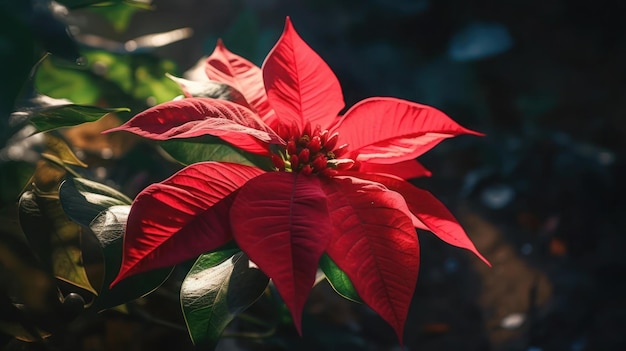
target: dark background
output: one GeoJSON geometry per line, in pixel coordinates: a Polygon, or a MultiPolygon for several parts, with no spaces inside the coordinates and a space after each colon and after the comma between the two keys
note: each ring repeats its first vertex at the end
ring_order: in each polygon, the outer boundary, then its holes
{"type": "MultiPolygon", "coordinates": [[[[126,33],[116,33],[104,20],[86,11],[75,11],[70,20],[84,32],[124,41],[142,35],[184,27],[192,27],[194,37],[157,49],[155,54],[174,60],[183,72],[212,51],[219,36],[229,49],[259,64],[281,33],[285,16],[290,16],[297,31],[328,63],[341,81],[347,107],[368,96],[394,96],[435,106],[466,127],[486,133],[485,137],[465,136],[446,141],[419,159],[434,173],[432,178],[414,180],[415,184],[428,189],[448,205],[494,268],[488,268],[469,253],[445,245],[428,233],[420,233],[422,256],[419,282],[406,327],[406,350],[572,350],[626,350],[626,254],[625,162],[623,152],[626,146],[626,6],[617,1],[499,1],[427,0],[299,1],[155,0],[155,11],[136,13],[126,33]]],[[[308,304],[303,340],[294,336],[293,330],[279,330],[277,336],[260,342],[225,338],[219,350],[399,350],[393,331],[365,307],[340,300],[326,285],[316,289],[308,304]]],[[[77,338],[114,338],[124,349],[189,349],[186,332],[149,327],[105,314],[93,335],[81,330],[77,338]],[[141,340],[132,339],[135,332],[143,332],[141,340]]]]}

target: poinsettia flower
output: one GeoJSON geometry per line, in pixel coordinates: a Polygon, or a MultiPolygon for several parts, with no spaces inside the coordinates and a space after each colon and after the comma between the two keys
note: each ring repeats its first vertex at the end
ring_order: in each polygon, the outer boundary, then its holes
{"type": "Polygon", "coordinates": [[[404,179],[430,173],[414,159],[447,138],[462,134],[480,134],[460,126],[436,108],[399,99],[382,97],[365,99],[340,116],[344,101],[340,84],[328,65],[301,39],[288,18],[284,31],[260,69],[226,50],[220,42],[207,64],[207,73],[212,79],[235,86],[245,96],[250,108],[226,101],[202,98],[190,98],[160,105],[138,115],[116,130],[125,130],[158,140],[209,134],[217,136],[244,150],[269,156],[275,169],[267,170],[236,164],[206,162],[190,165],[163,182],[151,185],[139,194],[132,205],[126,229],[122,267],[115,283],[132,274],[177,263],[218,248],[232,239],[264,273],[271,278],[290,311],[299,332],[303,307],[313,286],[320,258],[325,252],[348,275],[361,299],[392,326],[401,340],[419,269],[419,245],[415,227],[429,230],[446,242],[471,251],[488,264],[449,211],[429,192],[415,187],[404,179]]]}

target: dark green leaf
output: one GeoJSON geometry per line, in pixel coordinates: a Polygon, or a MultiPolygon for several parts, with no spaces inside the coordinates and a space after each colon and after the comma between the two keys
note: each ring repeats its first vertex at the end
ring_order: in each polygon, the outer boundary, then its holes
{"type": "Polygon", "coordinates": [[[33,4],[32,9],[32,13],[30,21],[33,31],[44,50],[56,56],[75,63],[80,57],[80,55],[77,44],[70,35],[66,23],[64,23],[58,14],[56,16],[51,10],[51,6],[42,6],[42,4],[33,4]]]}
{"type": "MultiPolygon", "coordinates": [[[[32,312],[43,313],[59,303],[57,288],[53,276],[41,268],[41,263],[34,254],[25,237],[19,223],[17,203],[15,206],[8,206],[0,209],[0,257],[0,270],[2,278],[0,282],[0,298],[3,291],[11,292],[11,297],[14,301],[18,301],[25,306],[32,312]]],[[[9,309],[0,309],[0,320],[7,322],[25,322],[9,309]]]]}
{"type": "Polygon", "coordinates": [[[82,260],[82,254],[80,246],[80,237],[83,229],[77,224],[69,220],[63,211],[55,193],[43,193],[36,191],[26,191],[20,199],[19,208],[19,218],[21,226],[30,244],[46,267],[55,277],[78,287],[93,294],[97,294],[87,276],[82,260]]]}
{"type": "Polygon", "coordinates": [[[110,284],[115,278],[121,266],[124,228],[130,209],[129,205],[113,206],[102,212],[94,219],[90,226],[91,230],[96,236],[102,248],[105,262],[104,280],[99,294],[91,308],[98,311],[117,306],[150,293],[163,283],[171,273],[172,268],[161,269],[135,275],[121,281],[111,289],[110,284]]]}
{"type": "Polygon", "coordinates": [[[338,294],[351,301],[362,303],[362,301],[349,278],[332,260],[326,253],[320,258],[319,265],[320,269],[323,271],[332,287],[338,294]]]}
{"type": "Polygon", "coordinates": [[[238,314],[246,309],[260,297],[267,286],[269,280],[260,270],[251,267],[248,258],[241,252],[236,254],[229,259],[217,265],[223,257],[223,253],[218,252],[201,255],[184,280],[181,287],[181,302],[186,322],[193,342],[197,345],[204,347],[214,347],[224,329],[238,314]]]}
{"type": "Polygon", "coordinates": [[[237,163],[245,165],[254,166],[264,169],[271,169],[272,164],[269,158],[247,153],[236,148],[216,137],[210,136],[184,140],[169,140],[159,143],[165,151],[176,160],[182,164],[187,165],[203,161],[215,161],[237,163]]]}
{"type": "Polygon", "coordinates": [[[63,209],[69,218],[78,223],[85,226],[89,226],[96,217],[103,211],[112,206],[121,205],[130,205],[132,200],[118,191],[103,184],[82,178],[67,178],[61,185],[59,189],[59,196],[63,209]]]}

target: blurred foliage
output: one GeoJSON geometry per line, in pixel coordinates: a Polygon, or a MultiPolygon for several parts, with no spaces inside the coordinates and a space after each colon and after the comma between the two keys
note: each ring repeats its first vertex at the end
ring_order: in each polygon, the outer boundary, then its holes
{"type": "MultiPolygon", "coordinates": [[[[91,167],[93,159],[82,151],[79,156],[75,155],[77,134],[66,127],[87,128],[104,116],[114,113],[117,120],[131,108],[136,112],[158,103],[169,100],[182,93],[179,87],[164,74],[177,74],[176,64],[160,59],[145,50],[117,53],[77,44],[70,35],[65,20],[69,9],[88,7],[94,5],[111,7],[107,15],[120,30],[125,27],[135,9],[150,7],[144,2],[63,1],[58,3],[34,0],[19,2],[4,1],[0,3],[2,47],[0,53],[6,74],[1,93],[0,175],[2,232],[0,236],[0,334],[3,343],[18,347],[20,341],[36,342],[42,346],[58,334],[61,339],[68,326],[88,308],[98,311],[115,307],[153,291],[168,277],[171,269],[158,271],[128,281],[112,290],[108,288],[120,265],[124,215],[132,200],[106,185],[81,178],[99,170],[91,167]]],[[[106,153],[103,161],[114,156],[106,153]]],[[[169,163],[161,158],[164,165],[169,163]]]]}

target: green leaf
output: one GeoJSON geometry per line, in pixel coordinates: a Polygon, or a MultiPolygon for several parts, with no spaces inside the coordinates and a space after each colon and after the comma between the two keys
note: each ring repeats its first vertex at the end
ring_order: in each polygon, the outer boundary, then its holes
{"type": "Polygon", "coordinates": [[[172,272],[173,268],[160,269],[132,276],[118,283],[111,289],[110,284],[116,277],[121,265],[123,245],[123,239],[124,229],[130,209],[130,205],[113,206],[100,213],[90,224],[90,228],[97,238],[102,248],[105,264],[104,280],[99,294],[91,308],[96,311],[111,308],[148,294],[160,286],[172,272]]]}
{"type": "Polygon", "coordinates": [[[112,24],[113,28],[118,32],[122,32],[127,29],[133,15],[138,11],[152,8],[148,4],[132,1],[112,1],[104,2],[100,1],[100,3],[95,6],[90,7],[90,11],[94,12],[99,14],[112,24]]]}
{"type": "Polygon", "coordinates": [[[61,185],[59,189],[59,198],[64,211],[69,218],[78,223],[85,226],[89,226],[100,213],[113,206],[120,205],[130,205],[132,200],[120,192],[103,184],[82,178],[67,178],[61,185]]]}
{"type": "Polygon", "coordinates": [[[86,63],[82,65],[70,65],[53,57],[46,58],[39,67],[35,76],[35,87],[38,92],[54,98],[65,98],[77,104],[86,105],[99,105],[103,103],[122,104],[134,110],[141,110],[153,105],[171,100],[182,93],[177,84],[165,76],[166,73],[176,73],[177,67],[173,61],[161,59],[148,53],[115,53],[103,50],[91,49],[83,49],[81,53],[86,63]]]}
{"type": "Polygon", "coordinates": [[[347,299],[355,302],[362,303],[362,301],[349,278],[332,260],[327,254],[323,254],[319,262],[319,268],[323,271],[332,287],[338,294],[347,299]]]}
{"type": "Polygon", "coordinates": [[[34,79],[35,89],[39,92],[54,98],[65,98],[77,104],[86,105],[95,105],[104,94],[107,90],[99,81],[97,76],[93,75],[86,66],[72,65],[67,64],[49,55],[38,67],[34,79]]]}
{"type": "Polygon", "coordinates": [[[269,158],[260,156],[245,152],[227,143],[216,137],[210,136],[196,138],[183,140],[173,139],[160,142],[159,144],[169,155],[182,164],[187,165],[203,161],[214,161],[236,163],[251,166],[255,166],[267,170],[272,169],[272,164],[269,158]]]}
{"type": "Polygon", "coordinates": [[[218,264],[224,257],[224,252],[215,252],[200,256],[184,280],[181,287],[181,303],[185,319],[193,342],[200,347],[214,347],[226,326],[234,319],[236,315],[248,308],[260,297],[267,286],[269,280],[259,269],[250,267],[249,259],[241,252],[236,254],[229,259],[218,264]]]}
{"type": "MultiPolygon", "coordinates": [[[[2,300],[3,292],[11,292],[11,301],[18,301],[32,313],[44,313],[56,303],[60,303],[57,288],[53,276],[45,271],[25,238],[19,223],[17,204],[0,208],[0,257],[0,269],[2,278],[0,280],[0,300],[2,300]]],[[[8,306],[0,306],[0,321],[9,323],[9,328],[16,322],[24,323],[25,319],[20,319],[21,310],[9,309],[8,306]]],[[[26,327],[32,331],[31,324],[26,327]]],[[[8,331],[0,326],[0,330],[8,331]]],[[[1,305],[5,302],[0,301],[1,305]]]]}
{"type": "Polygon", "coordinates": [[[180,94],[180,89],[175,82],[166,77],[166,73],[176,72],[176,66],[172,61],[160,59],[155,56],[145,53],[114,53],[102,50],[85,50],[83,54],[87,62],[87,69],[118,86],[126,93],[137,99],[145,100],[152,97],[155,104],[171,100],[180,94]]]}
{"type": "Polygon", "coordinates": [[[77,224],[71,221],[65,214],[55,193],[43,193],[37,190],[27,191],[21,197],[19,205],[19,218],[21,226],[31,246],[42,261],[44,265],[56,278],[76,286],[95,295],[97,294],[89,280],[82,261],[82,254],[80,246],[80,237],[83,229],[77,224]]]}
{"type": "Polygon", "coordinates": [[[28,121],[35,126],[38,132],[41,132],[63,127],[73,126],[88,122],[92,122],[97,120],[109,113],[116,112],[126,112],[131,111],[127,108],[105,108],[93,106],[73,104],[71,101],[64,99],[57,99],[43,95],[39,95],[28,101],[28,106],[20,109],[11,115],[12,120],[18,123],[28,121]]]}
{"type": "Polygon", "coordinates": [[[110,2],[109,0],[59,0],[58,3],[65,6],[70,9],[75,9],[94,5],[96,4],[110,2]]]}
{"type": "Polygon", "coordinates": [[[130,6],[133,6],[141,8],[150,8],[150,1],[122,0],[60,0],[57,2],[71,9],[74,9],[91,6],[106,6],[117,3],[126,3],[130,6]]]}

